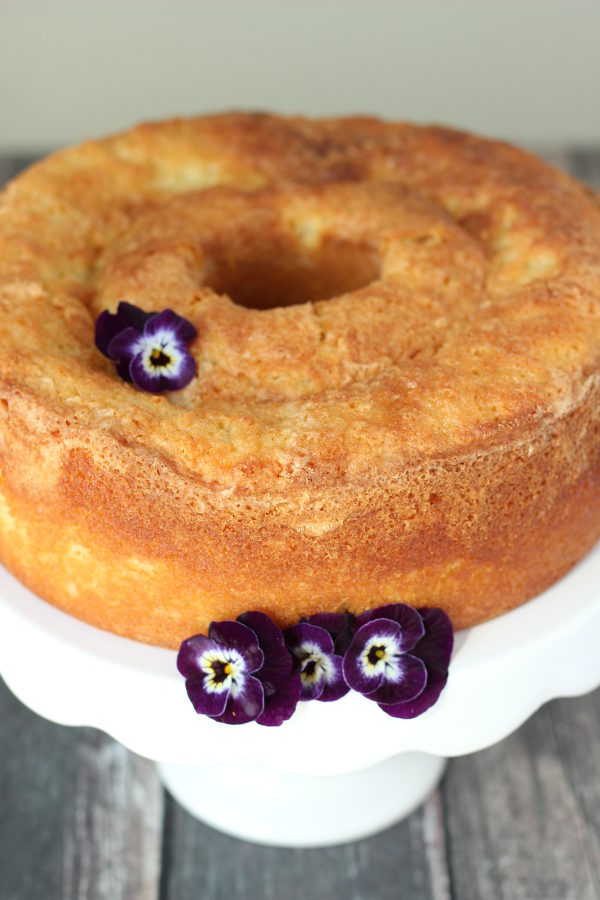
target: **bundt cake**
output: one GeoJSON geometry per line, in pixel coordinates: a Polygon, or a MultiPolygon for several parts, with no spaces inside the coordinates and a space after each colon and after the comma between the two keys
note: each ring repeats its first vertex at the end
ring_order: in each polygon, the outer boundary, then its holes
{"type": "Polygon", "coordinates": [[[472,626],[524,602],[558,579],[586,553],[600,536],[600,212],[589,190],[518,148],[454,131],[360,118],[313,120],[244,113],[149,124],[54,154],[11,182],[1,198],[0,226],[0,560],[39,596],[91,624],[142,641],[173,647],[214,621],[261,609],[285,627],[314,612],[362,611],[390,601],[443,608],[458,628],[472,626]],[[154,394],[124,380],[93,343],[96,318],[122,301],[153,313],[169,308],[192,323],[196,335],[189,345],[197,371],[186,388],[154,394]]]}

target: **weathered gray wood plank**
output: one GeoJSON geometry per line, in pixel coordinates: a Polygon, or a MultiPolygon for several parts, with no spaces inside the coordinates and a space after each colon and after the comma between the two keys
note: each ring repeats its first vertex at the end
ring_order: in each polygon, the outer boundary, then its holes
{"type": "Polygon", "coordinates": [[[90,728],[70,729],[49,723],[24,708],[0,681],[0,900],[156,900],[158,893],[163,804],[163,792],[153,764],[134,755],[109,738],[90,728]]]}
{"type": "Polygon", "coordinates": [[[202,884],[203,900],[214,900],[263,897],[290,900],[312,896],[361,900],[426,897],[435,900],[590,900],[600,897],[600,690],[589,697],[556,701],[540,711],[517,733],[487,751],[452,760],[442,786],[420,810],[394,828],[374,838],[343,847],[320,850],[275,850],[248,845],[209,831],[169,800],[161,900],[185,900],[202,884]]]}
{"type": "MultiPolygon", "coordinates": [[[[220,835],[193,820],[169,799],[167,807],[161,899],[279,898],[287,900],[308,896],[378,900],[394,898],[549,900],[600,898],[600,691],[589,697],[557,701],[539,712],[520,731],[492,749],[452,761],[443,788],[409,819],[378,837],[336,849],[295,851],[256,847],[220,835]],[[446,866],[446,851],[451,864],[452,891],[446,866]],[[442,804],[449,851],[445,845],[442,804]]],[[[160,801],[152,767],[90,729],[65,729],[47,723],[27,711],[3,688],[0,692],[0,890],[2,900],[36,900],[40,898],[156,898],[158,891],[160,801]],[[146,839],[135,841],[141,818],[145,825],[146,839]]]]}
{"type": "Polygon", "coordinates": [[[443,835],[443,821],[439,794],[434,794],[423,808],[395,827],[370,839],[334,848],[294,850],[260,847],[218,834],[192,818],[173,801],[168,800],[161,891],[161,900],[187,900],[198,897],[207,900],[303,900],[310,898],[361,900],[450,900],[443,835]]]}
{"type": "Polygon", "coordinates": [[[461,900],[591,900],[600,896],[600,690],[587,697],[556,701],[542,709],[514,735],[484,752],[453,760],[443,787],[448,845],[454,895],[461,900]]]}

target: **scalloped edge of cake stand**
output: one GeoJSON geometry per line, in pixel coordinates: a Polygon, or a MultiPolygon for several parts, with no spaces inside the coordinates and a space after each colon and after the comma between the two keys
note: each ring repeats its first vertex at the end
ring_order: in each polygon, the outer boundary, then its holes
{"type": "Polygon", "coordinates": [[[488,623],[457,633],[448,684],[436,706],[415,720],[392,720],[362,696],[350,694],[334,704],[303,703],[291,720],[275,730],[252,724],[233,729],[195,715],[175,666],[175,652],[130,641],[86,625],[43,602],[0,567],[0,673],[17,698],[37,713],[60,724],[96,726],[141,755],[157,761],[164,783],[185,808],[222,831],[255,841],[283,846],[321,846],[367,836],[399,820],[423,801],[442,775],[445,757],[469,753],[491,745],[511,733],[544,703],[552,698],[586,693],[600,684],[600,544],[563,579],[534,600],[488,623]]]}

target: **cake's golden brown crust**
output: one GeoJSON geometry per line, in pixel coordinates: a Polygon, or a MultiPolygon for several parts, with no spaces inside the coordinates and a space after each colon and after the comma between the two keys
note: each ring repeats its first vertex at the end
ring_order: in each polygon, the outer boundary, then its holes
{"type": "Polygon", "coordinates": [[[27,585],[66,611],[115,632],[170,647],[216,620],[258,607],[285,625],[318,610],[349,608],[356,611],[390,600],[444,607],[458,628],[485,620],[533,596],[568,570],[600,537],[600,216],[588,192],[571,179],[515,148],[451,131],[359,119],[312,121],[245,114],[145,125],[128,133],[56,154],[15,180],[3,195],[0,224],[0,557],[27,585]],[[170,306],[193,321],[199,333],[192,347],[199,376],[182,392],[157,398],[118,380],[112,365],[94,349],[93,324],[98,313],[123,299],[153,310],[170,306]]]}

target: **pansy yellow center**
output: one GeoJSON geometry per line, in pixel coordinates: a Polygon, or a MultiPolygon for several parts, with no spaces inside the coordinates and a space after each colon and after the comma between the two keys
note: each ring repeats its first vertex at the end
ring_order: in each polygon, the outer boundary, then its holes
{"type": "Polygon", "coordinates": [[[166,353],[162,347],[154,347],[150,354],[150,364],[156,368],[168,366],[172,361],[172,357],[166,353]]]}
{"type": "Polygon", "coordinates": [[[364,649],[362,657],[362,662],[364,670],[372,676],[385,670],[387,678],[390,674],[390,667],[395,668],[398,660],[398,648],[395,640],[390,636],[383,636],[374,636],[364,649]]]}
{"type": "Polygon", "coordinates": [[[367,656],[367,660],[370,665],[373,666],[377,665],[378,661],[385,660],[387,655],[386,648],[381,645],[372,645],[368,651],[367,656]]]}
{"type": "Polygon", "coordinates": [[[333,675],[332,663],[328,656],[321,649],[318,645],[306,640],[295,652],[301,663],[300,675],[303,683],[311,685],[324,679],[328,681],[333,675]]]}
{"type": "Polygon", "coordinates": [[[320,679],[321,673],[317,658],[313,657],[309,657],[306,661],[301,671],[301,677],[304,682],[313,683],[320,679]]]}
{"type": "Polygon", "coordinates": [[[204,685],[206,690],[219,693],[223,691],[229,691],[235,696],[243,686],[245,667],[243,659],[235,650],[231,649],[224,652],[218,649],[210,649],[203,654],[200,662],[200,666],[205,675],[204,685]]]}

